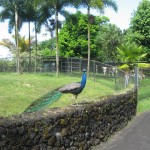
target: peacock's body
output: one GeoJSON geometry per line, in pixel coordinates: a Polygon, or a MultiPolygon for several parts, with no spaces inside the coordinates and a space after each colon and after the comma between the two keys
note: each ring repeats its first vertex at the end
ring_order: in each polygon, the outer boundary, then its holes
{"type": "Polygon", "coordinates": [[[86,72],[84,69],[81,82],[72,83],[61,87],[56,89],[53,91],[47,94],[33,102],[24,112],[26,113],[27,112],[33,112],[38,111],[43,109],[48,105],[56,101],[60,98],[63,93],[70,93],[76,96],[74,97],[77,98],[78,94],[80,94],[85,86],[86,84],[86,72]]]}
{"type": "Polygon", "coordinates": [[[80,94],[85,86],[86,84],[86,72],[84,69],[81,82],[72,83],[64,86],[57,89],[57,91],[64,93],[70,93],[74,95],[75,95],[76,99],[79,93],[80,94]]]}

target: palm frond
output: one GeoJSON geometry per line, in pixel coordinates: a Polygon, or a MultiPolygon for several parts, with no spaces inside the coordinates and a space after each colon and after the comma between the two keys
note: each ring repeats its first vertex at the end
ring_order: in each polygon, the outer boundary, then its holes
{"type": "Polygon", "coordinates": [[[138,61],[144,58],[147,54],[145,52],[145,48],[144,48],[141,46],[136,45],[135,43],[130,43],[132,44],[123,44],[119,47],[117,47],[118,53],[118,58],[122,60],[122,61],[129,62],[138,61]]]}
{"type": "Polygon", "coordinates": [[[14,53],[16,49],[16,47],[14,43],[8,39],[2,39],[2,42],[1,40],[0,45],[7,48],[12,52],[14,53]]]}
{"type": "Polygon", "coordinates": [[[118,9],[116,2],[113,0],[102,0],[104,7],[109,7],[113,8],[117,13],[118,9]]]}

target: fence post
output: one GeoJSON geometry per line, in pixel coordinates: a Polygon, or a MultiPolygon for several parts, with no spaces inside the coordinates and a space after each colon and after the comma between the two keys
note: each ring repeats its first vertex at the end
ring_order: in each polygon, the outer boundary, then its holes
{"type": "Polygon", "coordinates": [[[96,76],[95,75],[96,71],[95,60],[93,62],[93,71],[94,83],[96,80],[96,76]]]}
{"type": "Polygon", "coordinates": [[[72,74],[72,69],[73,65],[72,67],[73,62],[72,64],[72,57],[71,59],[71,63],[70,61],[71,67],[71,72],[72,74]]]}
{"type": "Polygon", "coordinates": [[[115,89],[117,89],[117,74],[118,70],[117,72],[118,68],[116,66],[114,74],[115,78],[115,89]]]}
{"type": "Polygon", "coordinates": [[[135,68],[135,88],[138,89],[139,82],[138,75],[139,69],[136,65],[135,68]]]}

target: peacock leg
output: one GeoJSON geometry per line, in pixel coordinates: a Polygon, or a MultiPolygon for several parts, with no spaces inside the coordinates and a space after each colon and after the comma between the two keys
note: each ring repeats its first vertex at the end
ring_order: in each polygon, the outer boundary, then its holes
{"type": "Polygon", "coordinates": [[[78,106],[79,105],[77,101],[77,97],[76,99],[76,106],[78,106]]]}
{"type": "Polygon", "coordinates": [[[82,105],[78,103],[77,99],[77,95],[75,95],[76,102],[76,106],[82,106],[82,105]]]}

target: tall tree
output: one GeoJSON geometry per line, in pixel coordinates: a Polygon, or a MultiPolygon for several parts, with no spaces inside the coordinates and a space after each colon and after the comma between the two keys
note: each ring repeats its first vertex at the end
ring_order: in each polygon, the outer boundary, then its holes
{"type": "Polygon", "coordinates": [[[65,11],[64,12],[64,8],[73,2],[73,0],[60,0],[62,1],[58,0],[46,0],[48,1],[42,0],[35,0],[35,1],[39,6],[39,7],[43,5],[46,5],[50,8],[48,9],[53,9],[55,13],[55,29],[56,45],[56,76],[58,76],[59,72],[59,54],[58,39],[58,14],[61,13],[59,14],[63,15],[65,11]]]}
{"type": "MultiPolygon", "coordinates": [[[[88,54],[87,47],[88,49],[87,32],[87,15],[85,14],[83,14],[79,11],[78,11],[74,14],[72,14],[66,18],[66,21],[61,29],[59,33],[59,39],[60,55],[64,57],[80,57],[87,58],[88,54]]],[[[96,58],[98,53],[96,44],[95,43],[95,37],[96,37],[101,25],[107,23],[109,19],[106,17],[99,17],[97,16],[93,18],[93,22],[91,26],[91,58],[96,58]]]]}
{"type": "Polygon", "coordinates": [[[51,18],[53,17],[51,16],[53,16],[55,12],[54,9],[50,8],[50,6],[45,3],[43,4],[42,4],[39,6],[36,5],[38,12],[39,12],[37,24],[37,31],[39,32],[41,31],[41,27],[44,25],[46,28],[46,30],[50,32],[50,36],[53,37],[53,33],[55,29],[55,25],[53,24],[55,24],[55,20],[51,18]]]}
{"type": "Polygon", "coordinates": [[[34,7],[34,5],[33,5],[31,0],[24,0],[24,6],[25,8],[22,14],[22,18],[24,19],[24,22],[28,22],[28,29],[29,33],[28,31],[29,43],[28,51],[29,53],[29,64],[28,69],[30,73],[31,70],[31,45],[30,40],[31,42],[31,36],[30,38],[31,31],[30,26],[31,22],[33,22],[37,19],[36,15],[37,13],[34,7]]]}
{"type": "Polygon", "coordinates": [[[103,24],[100,28],[100,30],[97,35],[96,40],[96,44],[98,49],[96,50],[100,53],[99,54],[97,58],[101,61],[116,61],[117,59],[116,60],[117,55],[117,51],[116,47],[117,47],[122,44],[123,40],[123,37],[122,30],[117,27],[116,25],[110,24],[103,24]]]}
{"type": "Polygon", "coordinates": [[[87,8],[88,20],[88,61],[87,72],[89,75],[90,67],[90,30],[91,20],[90,9],[92,8],[100,10],[101,12],[103,11],[105,7],[112,7],[116,12],[117,10],[117,5],[115,1],[113,0],[78,0],[77,2],[76,0],[76,5],[79,7],[85,7],[87,8]]]}
{"type": "MultiPolygon", "coordinates": [[[[149,57],[150,57],[150,2],[149,0],[143,0],[139,5],[137,9],[134,13],[132,18],[131,19],[130,27],[132,34],[130,34],[132,38],[132,42],[133,41],[140,45],[147,47],[149,49],[148,53],[149,53],[148,57],[149,57]]],[[[148,59],[150,58],[148,58],[146,58],[148,59]]]]}
{"type": "Polygon", "coordinates": [[[1,16],[1,21],[3,21],[7,19],[9,19],[9,32],[11,33],[14,27],[15,27],[16,46],[17,51],[16,55],[18,59],[17,64],[17,72],[19,72],[19,59],[20,51],[17,45],[18,45],[18,32],[21,28],[23,23],[26,22],[28,22],[29,26],[29,45],[28,49],[29,55],[29,70],[30,72],[31,60],[31,56],[30,39],[30,22],[37,21],[38,16],[38,12],[35,9],[32,3],[32,1],[28,0],[2,0],[0,1],[0,5],[3,8],[0,14],[1,16]]]}
{"type": "Polygon", "coordinates": [[[15,33],[16,49],[17,53],[16,54],[17,61],[16,62],[16,70],[19,74],[19,59],[20,51],[18,45],[18,31],[20,28],[22,24],[21,20],[20,20],[19,16],[21,13],[23,9],[22,1],[16,0],[1,0],[0,3],[1,8],[2,6],[2,11],[0,13],[0,20],[2,21],[6,21],[4,20],[9,19],[9,23],[8,27],[9,33],[11,33],[13,28],[15,27],[15,33]]]}

